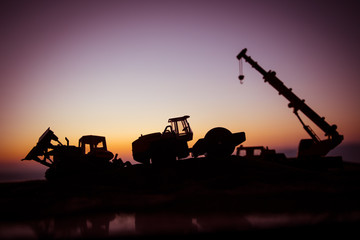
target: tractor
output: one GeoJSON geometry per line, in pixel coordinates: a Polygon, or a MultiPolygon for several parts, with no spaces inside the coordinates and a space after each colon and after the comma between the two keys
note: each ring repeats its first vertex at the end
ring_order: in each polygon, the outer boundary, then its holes
{"type": "Polygon", "coordinates": [[[104,136],[87,135],[80,138],[78,147],[69,145],[69,141],[66,137],[67,144],[63,145],[53,131],[48,128],[40,137],[36,146],[32,148],[32,149],[23,160],[33,160],[49,167],[46,171],[45,176],[48,180],[71,176],[82,176],[103,170],[112,168],[115,163],[122,162],[121,159],[114,158],[114,154],[107,150],[106,140],[104,136]],[[57,142],[57,145],[52,142],[57,142]]]}

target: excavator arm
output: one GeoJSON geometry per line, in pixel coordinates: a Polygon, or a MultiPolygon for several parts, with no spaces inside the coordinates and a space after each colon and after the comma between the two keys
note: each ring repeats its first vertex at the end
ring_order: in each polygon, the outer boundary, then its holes
{"type": "MultiPolygon", "coordinates": [[[[258,63],[253,60],[250,56],[246,55],[247,49],[245,48],[236,56],[239,61],[243,59],[247,62],[260,73],[263,77],[265,82],[269,83],[270,85],[278,91],[279,95],[283,95],[289,102],[288,106],[293,109],[294,114],[297,116],[306,131],[311,137],[311,139],[304,139],[300,141],[298,156],[324,156],[332,149],[339,145],[343,141],[343,136],[338,133],[336,125],[331,125],[326,122],[324,117],[321,117],[304,102],[306,101],[301,99],[293,93],[291,88],[287,88],[281,80],[277,78],[275,71],[265,71],[258,63]],[[322,140],[319,139],[309,126],[305,125],[297,112],[300,111],[319,127],[324,132],[328,139],[322,140]]],[[[241,80],[245,77],[241,74],[238,78],[241,80]]]]}

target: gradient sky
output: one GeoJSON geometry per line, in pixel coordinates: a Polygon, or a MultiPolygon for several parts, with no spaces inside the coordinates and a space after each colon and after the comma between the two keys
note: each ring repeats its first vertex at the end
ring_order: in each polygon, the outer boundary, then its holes
{"type": "MultiPolygon", "coordinates": [[[[41,135],[49,126],[64,144],[66,136],[74,146],[81,136],[90,134],[106,136],[109,150],[118,154],[124,160],[131,160],[131,142],[137,139],[140,135],[164,130],[168,118],[190,114],[189,122],[194,132],[194,140],[189,143],[190,147],[212,127],[223,126],[234,132],[246,131],[247,139],[244,145],[262,145],[274,148],[296,148],[300,139],[308,137],[295,116],[287,106],[288,102],[263,80],[261,75],[244,62],[245,82],[241,85],[238,80],[239,64],[235,56],[244,48],[248,48],[248,54],[266,70],[275,70],[280,79],[321,116],[325,117],[330,124],[337,124],[339,132],[345,136],[344,143],[360,143],[360,84],[359,77],[360,55],[360,10],[357,1],[210,1],[131,1],[1,1],[0,6],[0,143],[0,163],[20,161],[37,142],[41,135]]],[[[315,127],[304,117],[305,122],[310,124],[320,137],[324,139],[324,134],[315,127]]]]}

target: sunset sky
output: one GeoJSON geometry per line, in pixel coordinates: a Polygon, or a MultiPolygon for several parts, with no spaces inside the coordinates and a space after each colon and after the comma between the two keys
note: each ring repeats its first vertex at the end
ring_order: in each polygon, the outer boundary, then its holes
{"type": "MultiPolygon", "coordinates": [[[[276,71],[278,77],[314,110],[331,124],[336,124],[340,133],[344,135],[344,144],[360,144],[360,81],[359,77],[360,57],[360,8],[357,1],[210,1],[118,1],[1,1],[0,6],[0,167],[10,163],[35,168],[40,164],[33,162],[20,162],[37,142],[41,135],[49,126],[64,144],[66,136],[72,145],[77,145],[79,137],[90,134],[106,136],[109,150],[118,154],[124,160],[132,160],[130,144],[142,134],[163,131],[169,118],[190,114],[189,122],[194,132],[194,140],[189,143],[190,147],[211,128],[219,126],[225,127],[234,132],[245,131],[247,139],[244,145],[262,145],[277,149],[297,148],[300,139],[308,137],[284,98],[262,80],[262,76],[247,64],[243,62],[244,84],[238,83],[239,63],[235,56],[244,48],[248,48],[247,53],[265,69],[276,71]]],[[[304,121],[311,125],[321,138],[326,138],[305,116],[304,121]]]]}

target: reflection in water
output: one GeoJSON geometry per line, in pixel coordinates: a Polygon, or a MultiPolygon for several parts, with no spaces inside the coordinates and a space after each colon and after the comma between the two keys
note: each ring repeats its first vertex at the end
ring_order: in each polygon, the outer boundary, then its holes
{"type": "Polygon", "coordinates": [[[190,216],[175,214],[170,215],[166,213],[159,213],[155,215],[151,214],[136,214],[135,220],[136,230],[136,234],[144,235],[165,234],[189,234],[194,233],[198,231],[197,226],[193,224],[193,218],[190,216]]]}
{"type": "Polygon", "coordinates": [[[70,218],[54,218],[37,221],[32,221],[24,223],[8,224],[0,224],[0,239],[26,238],[29,239],[60,239],[83,238],[105,238],[114,235],[135,234],[135,221],[134,214],[101,214],[103,215],[81,216],[74,216],[70,218]]]}
{"type": "Polygon", "coordinates": [[[133,214],[125,214],[119,213],[121,214],[116,214],[114,219],[110,222],[109,227],[109,235],[116,235],[114,236],[121,235],[130,235],[135,233],[135,215],[133,214]]]}
{"type": "Polygon", "coordinates": [[[133,214],[101,214],[103,215],[85,216],[87,217],[81,216],[69,218],[53,219],[36,224],[32,225],[32,226],[38,237],[65,238],[91,238],[98,237],[105,238],[111,235],[126,234],[135,233],[135,223],[133,214]]]}
{"type": "MultiPolygon", "coordinates": [[[[322,223],[329,220],[334,221],[334,217],[327,214],[303,214],[291,215],[287,214],[269,215],[248,215],[244,216],[236,215],[203,215],[195,216],[163,213],[151,214],[130,214],[116,213],[114,214],[107,214],[87,216],[79,216],[68,218],[60,218],[11,224],[9,223],[0,223],[0,239],[11,239],[15,238],[28,239],[39,239],[44,238],[61,239],[84,238],[103,238],[121,236],[140,236],[165,234],[182,235],[197,233],[202,233],[232,231],[240,231],[262,229],[297,226],[322,223]]],[[[350,216],[336,216],[345,219],[343,218],[353,219],[355,215],[350,216]]]]}

